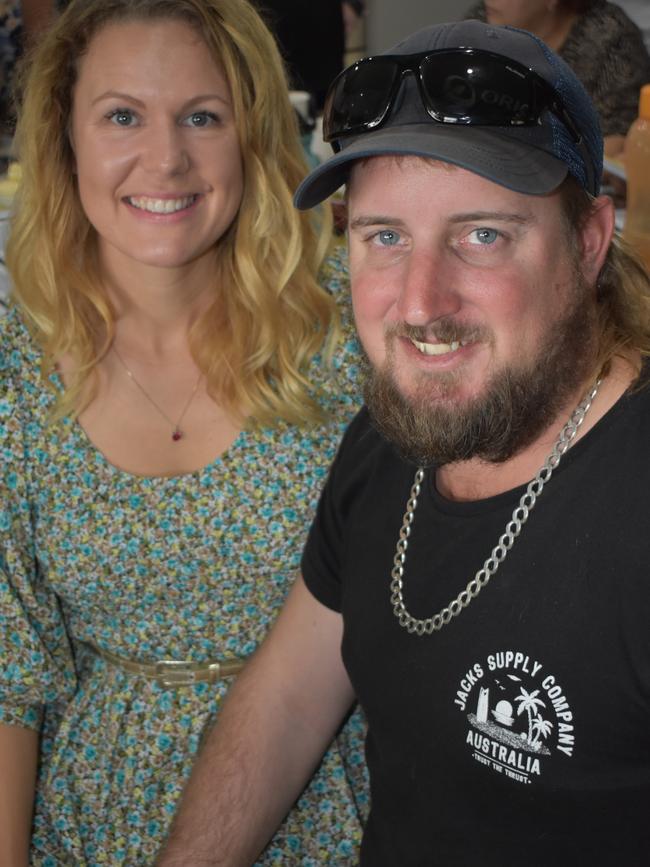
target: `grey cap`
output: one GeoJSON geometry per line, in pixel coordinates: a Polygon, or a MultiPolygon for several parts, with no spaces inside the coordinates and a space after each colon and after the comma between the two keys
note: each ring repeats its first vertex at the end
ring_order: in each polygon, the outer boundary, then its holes
{"type": "Polygon", "coordinates": [[[403,55],[456,47],[482,49],[510,58],[533,70],[554,88],[583,138],[578,144],[559,118],[545,110],[540,123],[533,126],[487,126],[439,123],[429,116],[422,104],[413,74],[404,78],[394,105],[388,117],[380,127],[359,134],[343,136],[337,141],[340,151],[312,171],[298,187],[294,201],[298,208],[307,209],[321,202],[345,183],[354,160],[380,155],[411,155],[431,158],[460,166],[514,191],[536,195],[551,193],[571,173],[589,193],[597,196],[602,172],[603,141],[597,113],[583,86],[569,67],[540,40],[528,32],[509,27],[496,27],[477,21],[470,20],[425,28],[410,36],[384,53],[403,55]]]}

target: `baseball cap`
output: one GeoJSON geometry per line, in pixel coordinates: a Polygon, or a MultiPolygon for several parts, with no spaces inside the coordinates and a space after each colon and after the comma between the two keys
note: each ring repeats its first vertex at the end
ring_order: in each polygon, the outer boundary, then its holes
{"type": "MultiPolygon", "coordinates": [[[[431,53],[443,69],[451,49],[475,49],[477,57],[489,53],[506,67],[513,60],[511,72],[520,77],[530,71],[549,88],[563,112],[544,107],[533,123],[483,124],[481,120],[444,118],[442,123],[427,112],[414,74],[402,74],[394,102],[381,122],[368,124],[368,128],[338,135],[333,143],[336,153],[312,171],[297,188],[294,201],[298,208],[307,209],[321,202],[345,183],[354,161],[379,155],[411,155],[431,158],[460,166],[514,191],[535,195],[550,194],[570,174],[592,195],[598,195],[602,173],[603,143],[598,115],[582,84],[567,64],[532,33],[507,26],[495,26],[472,20],[435,25],[422,29],[376,57],[388,59],[431,53]]],[[[354,63],[334,81],[326,101],[326,118],[339,79],[359,67],[354,63]]],[[[357,105],[362,104],[366,94],[356,93],[357,105]]]]}

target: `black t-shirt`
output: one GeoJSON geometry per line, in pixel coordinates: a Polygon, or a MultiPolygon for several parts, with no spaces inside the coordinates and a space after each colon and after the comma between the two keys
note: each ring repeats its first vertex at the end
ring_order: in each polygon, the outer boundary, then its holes
{"type": "MultiPolygon", "coordinates": [[[[314,596],[344,616],[343,660],[368,719],[367,758],[371,775],[372,809],[363,844],[361,863],[370,867],[421,865],[510,867],[650,864],[650,389],[622,398],[565,456],[495,578],[461,614],[439,632],[419,637],[400,626],[390,604],[390,571],[414,472],[375,431],[363,409],[348,430],[326,486],[303,559],[304,578],[314,596]]],[[[435,614],[464,588],[497,543],[524,488],[477,502],[450,502],[438,494],[429,472],[422,486],[406,557],[404,594],[407,607],[419,619],[435,614]]]]}

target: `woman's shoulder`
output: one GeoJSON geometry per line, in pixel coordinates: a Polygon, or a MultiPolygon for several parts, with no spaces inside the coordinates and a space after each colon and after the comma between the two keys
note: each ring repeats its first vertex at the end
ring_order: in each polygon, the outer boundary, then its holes
{"type": "Polygon", "coordinates": [[[342,408],[349,417],[355,412],[361,403],[360,381],[361,377],[359,364],[362,354],[354,323],[350,290],[347,248],[343,241],[337,241],[321,269],[320,278],[321,285],[328,291],[335,301],[339,315],[340,329],[339,338],[329,364],[324,364],[320,354],[316,360],[316,370],[312,370],[312,380],[318,381],[324,378],[320,383],[327,397],[326,404],[332,400],[342,408]]]}
{"type": "Polygon", "coordinates": [[[14,304],[10,304],[5,316],[0,317],[0,370],[4,371],[11,370],[19,370],[22,376],[25,372],[25,365],[29,368],[38,367],[41,361],[41,353],[36,344],[26,325],[19,308],[14,304]]]}
{"type": "Polygon", "coordinates": [[[0,390],[4,393],[20,384],[21,388],[31,388],[35,387],[40,377],[41,353],[27,327],[18,307],[10,304],[7,315],[0,317],[0,390]]]}
{"type": "Polygon", "coordinates": [[[321,268],[320,275],[320,282],[330,293],[338,303],[349,303],[349,275],[347,247],[343,240],[337,238],[321,268]]]}
{"type": "Polygon", "coordinates": [[[341,240],[337,240],[321,269],[320,278],[321,285],[326,289],[336,302],[342,328],[346,337],[353,336],[356,343],[356,331],[354,327],[350,286],[347,245],[341,240]]]}
{"type": "Polygon", "coordinates": [[[339,347],[339,354],[350,363],[356,365],[361,354],[361,350],[354,321],[351,295],[347,245],[342,241],[337,241],[329,256],[324,263],[321,274],[321,283],[333,297],[337,305],[341,328],[341,339],[339,347]]]}

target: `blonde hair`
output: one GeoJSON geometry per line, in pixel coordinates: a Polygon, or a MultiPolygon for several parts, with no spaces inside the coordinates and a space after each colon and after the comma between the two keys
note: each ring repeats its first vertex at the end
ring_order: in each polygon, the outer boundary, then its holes
{"type": "MultiPolygon", "coordinates": [[[[633,250],[620,237],[615,236],[608,251],[597,285],[597,346],[596,369],[607,373],[614,357],[637,352],[643,357],[650,357],[650,276],[633,250]]],[[[562,206],[574,251],[578,254],[580,232],[593,209],[594,199],[570,176],[560,188],[562,206]]]]}
{"type": "Polygon", "coordinates": [[[206,378],[211,395],[229,411],[254,423],[315,421],[322,416],[304,369],[314,354],[332,345],[338,330],[335,302],[317,283],[317,272],[327,250],[331,223],[325,210],[317,220],[292,208],[292,192],[306,171],[282,63],[272,35],[247,0],[74,0],[34,50],[18,85],[17,149],[24,173],[6,256],[18,300],[28,324],[43,351],[43,375],[46,379],[64,353],[74,356],[78,372],[57,405],[56,417],[79,412],[94,393],[94,370],[114,339],[114,314],[102,288],[95,250],[95,232],[80,205],[68,132],[72,111],[72,94],[80,61],[94,36],[106,25],[134,20],[182,20],[199,32],[230,85],[244,168],[244,193],[237,217],[220,241],[214,303],[192,327],[189,338],[192,354],[206,378]]]}

